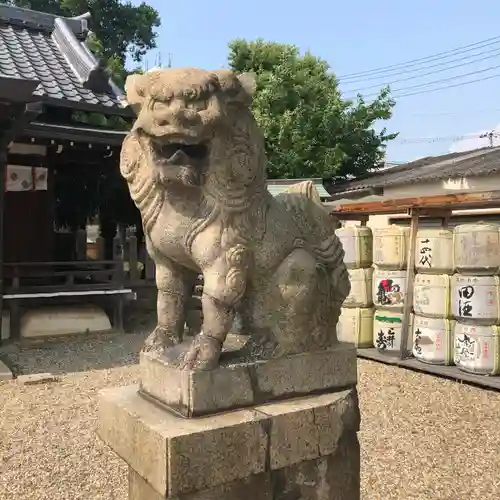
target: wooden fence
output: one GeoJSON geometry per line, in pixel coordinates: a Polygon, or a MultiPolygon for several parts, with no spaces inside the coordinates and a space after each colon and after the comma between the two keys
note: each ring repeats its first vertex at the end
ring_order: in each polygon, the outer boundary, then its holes
{"type": "MultiPolygon", "coordinates": [[[[123,280],[125,287],[134,288],[156,286],[155,277],[155,265],[148,253],[144,241],[138,242],[137,237],[133,233],[122,231],[121,234],[117,234],[113,240],[113,261],[123,261],[123,280]]],[[[77,261],[92,260],[104,260],[105,254],[105,243],[104,238],[98,237],[92,242],[87,242],[87,233],[83,230],[79,230],[76,236],[77,261]]],[[[194,296],[201,296],[203,285],[203,279],[200,274],[195,284],[193,291],[194,296]]]]}
{"type": "Polygon", "coordinates": [[[124,267],[119,261],[88,260],[75,262],[44,262],[4,263],[4,291],[7,295],[12,294],[27,294],[69,292],[84,292],[100,290],[114,290],[119,287],[123,287],[124,277],[124,267]]]}
{"type": "MultiPolygon", "coordinates": [[[[124,233],[116,235],[113,239],[113,260],[123,262],[124,278],[124,283],[126,287],[135,288],[145,286],[155,286],[155,264],[148,254],[144,242],[138,242],[137,237],[133,234],[124,233]]],[[[76,248],[77,260],[81,261],[86,260],[104,260],[105,256],[105,239],[99,236],[92,242],[87,242],[87,234],[85,230],[78,230],[76,237],[76,248]]]]}

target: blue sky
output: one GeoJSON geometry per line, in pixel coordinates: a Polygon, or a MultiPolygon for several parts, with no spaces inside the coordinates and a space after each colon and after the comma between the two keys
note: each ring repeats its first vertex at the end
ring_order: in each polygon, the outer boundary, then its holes
{"type": "MultiPolygon", "coordinates": [[[[277,0],[253,0],[249,2],[234,2],[227,0],[191,0],[187,2],[156,0],[148,0],[160,13],[162,20],[158,41],[158,50],[148,55],[149,67],[154,67],[158,51],[165,65],[171,53],[173,66],[197,66],[209,69],[225,67],[228,42],[235,38],[256,39],[292,43],[328,61],[337,76],[364,71],[428,56],[500,35],[500,2],[493,0],[474,1],[470,0],[421,0],[417,2],[394,0],[376,2],[372,0],[344,1],[309,0],[304,2],[277,0]]],[[[500,121],[500,77],[436,92],[400,98],[397,103],[393,119],[387,123],[388,130],[400,133],[400,138],[388,147],[388,160],[403,161],[448,152],[454,138],[496,127],[500,121]],[[422,138],[439,138],[434,142],[414,142],[422,138]]],[[[477,49],[476,53],[499,48],[497,56],[425,77],[394,84],[393,88],[403,88],[500,65],[500,40],[498,45],[477,49]]],[[[381,85],[395,79],[412,75],[397,73],[372,80],[340,85],[347,96],[351,90],[372,85],[381,85]]],[[[449,84],[500,74],[500,68],[455,80],[449,84]]],[[[453,65],[460,63],[458,54],[453,65]]],[[[420,74],[438,69],[421,70],[420,74]]]]}

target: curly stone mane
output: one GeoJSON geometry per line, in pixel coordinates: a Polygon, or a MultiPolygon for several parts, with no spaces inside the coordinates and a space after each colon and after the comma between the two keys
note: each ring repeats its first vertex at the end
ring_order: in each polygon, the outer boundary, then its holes
{"type": "Polygon", "coordinates": [[[141,143],[140,138],[133,135],[128,135],[125,139],[121,149],[120,170],[121,174],[128,184],[131,197],[141,214],[143,226],[146,232],[150,231],[156,222],[163,206],[165,198],[165,190],[156,184],[153,177],[146,167],[148,160],[146,156],[147,146],[141,143]]]}
{"type": "MultiPolygon", "coordinates": [[[[227,230],[237,234],[242,243],[246,240],[245,235],[251,232],[255,235],[265,230],[266,198],[270,196],[267,190],[266,161],[264,142],[253,116],[246,105],[239,100],[235,100],[228,105],[225,118],[226,126],[218,131],[212,141],[208,173],[203,189],[206,197],[213,202],[213,210],[206,222],[207,226],[213,218],[218,217],[222,219],[227,230]]],[[[232,75],[227,75],[227,79],[235,80],[225,85],[239,85],[238,80],[232,75]]],[[[196,230],[190,237],[194,237],[196,230]]]]}

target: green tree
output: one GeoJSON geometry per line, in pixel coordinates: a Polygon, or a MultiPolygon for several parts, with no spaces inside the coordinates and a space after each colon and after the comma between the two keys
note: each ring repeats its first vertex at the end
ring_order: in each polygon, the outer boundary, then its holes
{"type": "Polygon", "coordinates": [[[94,35],[89,40],[90,48],[99,56],[104,58],[107,62],[110,72],[118,84],[122,85],[128,73],[125,68],[126,59],[129,54],[133,61],[139,64],[148,51],[155,48],[157,34],[155,29],[160,26],[160,20],[158,12],[144,2],[136,6],[128,0],[123,2],[119,0],[8,0],[9,4],[21,7],[68,17],[78,16],[90,11],[92,15],[92,23],[91,28],[94,35]]]}
{"type": "Polygon", "coordinates": [[[265,135],[268,160],[268,174],[270,178],[334,177],[340,179],[357,176],[372,168],[382,160],[387,142],[395,138],[398,134],[388,134],[385,128],[379,134],[373,129],[375,122],[390,119],[394,103],[387,88],[382,90],[379,96],[372,103],[366,103],[359,95],[356,102],[342,99],[337,80],[326,62],[307,52],[302,56],[296,46],[260,40],[253,42],[237,39],[230,43],[229,64],[231,69],[241,72],[255,72],[257,82],[257,89],[253,105],[254,114],[265,135]]]}

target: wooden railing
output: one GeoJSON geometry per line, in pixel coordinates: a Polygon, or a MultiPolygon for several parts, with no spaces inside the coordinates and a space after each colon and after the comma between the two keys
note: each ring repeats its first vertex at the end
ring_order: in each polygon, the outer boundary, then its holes
{"type": "MultiPolygon", "coordinates": [[[[44,286],[63,287],[70,289],[80,289],[122,285],[127,288],[155,287],[155,264],[147,252],[144,241],[138,242],[137,237],[132,234],[114,236],[112,243],[112,260],[105,260],[106,248],[106,243],[103,237],[97,237],[94,243],[87,242],[87,235],[85,230],[78,230],[73,240],[77,250],[73,254],[74,261],[69,261],[70,255],[64,254],[64,262],[5,263],[6,285],[5,294],[7,289],[14,288],[36,287],[43,282],[44,286]],[[45,284],[50,280],[50,285],[45,284]]],[[[202,280],[196,283],[195,295],[199,295],[202,287],[202,280]]]]}
{"type": "Polygon", "coordinates": [[[125,279],[130,285],[135,287],[140,286],[155,286],[155,264],[148,253],[144,242],[138,243],[136,236],[130,235],[125,238],[123,249],[123,257],[125,273],[125,279]]]}
{"type": "MultiPolygon", "coordinates": [[[[123,306],[126,294],[131,289],[148,286],[155,287],[155,268],[154,263],[147,253],[144,243],[138,245],[135,235],[129,235],[125,238],[114,237],[113,242],[113,260],[104,260],[105,242],[101,237],[93,244],[87,243],[86,234],[79,234],[76,239],[76,254],[77,260],[65,262],[36,262],[4,263],[4,277],[3,298],[7,300],[11,316],[11,335],[15,338],[21,334],[20,320],[26,300],[45,300],[63,297],[75,299],[75,297],[104,296],[113,299],[114,306],[113,323],[118,330],[123,330],[123,306]]],[[[193,288],[193,294],[188,306],[187,325],[192,334],[197,333],[201,327],[202,316],[201,305],[202,279],[198,279],[193,288]]]]}
{"type": "MultiPolygon", "coordinates": [[[[155,264],[147,252],[144,241],[139,243],[135,235],[128,235],[122,238],[118,234],[113,240],[113,261],[121,261],[124,272],[124,282],[127,287],[137,288],[143,286],[155,286],[155,264]]],[[[77,238],[77,258],[84,260],[90,261],[94,259],[98,261],[103,260],[105,255],[105,239],[99,236],[94,243],[87,243],[86,235],[85,231],[81,231],[77,238]]]]}
{"type": "Polygon", "coordinates": [[[125,286],[125,279],[123,265],[121,261],[85,260],[86,261],[61,262],[4,263],[4,277],[5,283],[4,294],[53,292],[66,292],[121,289],[125,286]]]}

